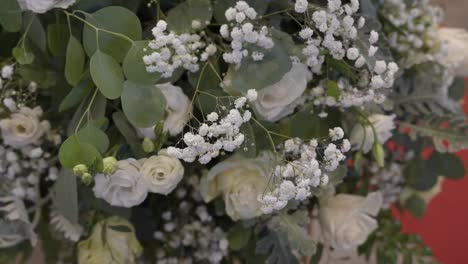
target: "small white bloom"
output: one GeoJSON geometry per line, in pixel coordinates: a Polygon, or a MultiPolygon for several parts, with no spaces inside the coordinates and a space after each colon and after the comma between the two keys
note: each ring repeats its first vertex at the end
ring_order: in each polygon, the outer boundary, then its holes
{"type": "Polygon", "coordinates": [[[253,102],[257,100],[258,94],[256,90],[254,89],[249,89],[246,96],[249,102],[253,102]]]}
{"type": "Polygon", "coordinates": [[[358,49],[353,47],[347,50],[347,57],[349,60],[353,60],[353,61],[357,59],[358,58],[360,54],[358,49]]]}
{"type": "Polygon", "coordinates": [[[14,72],[14,67],[11,65],[6,65],[2,67],[1,73],[1,77],[4,79],[10,79],[12,76],[14,72]]]}
{"type": "Polygon", "coordinates": [[[379,35],[376,31],[372,30],[370,34],[369,41],[370,44],[372,45],[376,43],[379,39],[379,35]]]}
{"type": "Polygon", "coordinates": [[[308,1],[306,0],[296,0],[294,8],[295,12],[299,13],[303,13],[307,11],[308,5],[308,1]]]}

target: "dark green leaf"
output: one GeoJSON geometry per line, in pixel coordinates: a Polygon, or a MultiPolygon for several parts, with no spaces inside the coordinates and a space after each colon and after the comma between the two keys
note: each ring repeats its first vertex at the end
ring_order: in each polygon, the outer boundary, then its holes
{"type": "Polygon", "coordinates": [[[415,194],[411,196],[405,201],[405,208],[409,210],[414,216],[418,218],[422,218],[426,210],[426,205],[423,199],[419,196],[415,194]]]}
{"type": "Polygon", "coordinates": [[[239,223],[235,225],[228,231],[227,238],[229,242],[229,246],[231,250],[237,251],[241,249],[247,245],[251,236],[251,232],[248,228],[244,228],[241,223],[239,223]]]}
{"type": "Polygon", "coordinates": [[[112,57],[104,53],[100,50],[97,50],[95,54],[91,57],[90,64],[90,72],[93,80],[97,87],[105,97],[111,99],[115,99],[119,98],[122,92],[124,79],[123,73],[121,68],[117,61],[112,57]]]}
{"type": "Polygon", "coordinates": [[[53,187],[52,195],[52,199],[54,204],[55,209],[69,221],[74,224],[78,224],[78,201],[76,176],[74,176],[72,172],[63,168],[58,178],[53,187]]]}
{"type": "Polygon", "coordinates": [[[55,56],[64,56],[66,52],[67,46],[67,42],[63,40],[69,39],[70,35],[68,27],[66,24],[50,24],[47,29],[48,39],[49,49],[51,53],[55,56]]]}
{"type": "Polygon", "coordinates": [[[83,101],[86,96],[90,94],[91,91],[94,86],[89,74],[90,73],[86,73],[81,79],[81,80],[76,87],[73,87],[71,91],[67,95],[60,104],[59,109],[60,112],[66,111],[76,106],[83,101]]]}
{"type": "Polygon", "coordinates": [[[465,169],[463,161],[457,156],[453,154],[449,153],[442,153],[434,152],[426,163],[430,170],[435,171],[438,176],[444,176],[451,179],[462,179],[465,175],[465,169]]]}
{"type": "Polygon", "coordinates": [[[427,167],[425,162],[418,158],[419,159],[412,160],[405,168],[403,173],[409,185],[413,188],[420,191],[425,191],[430,189],[436,184],[438,176],[440,176],[437,172],[427,167]]]}
{"type": "Polygon", "coordinates": [[[17,1],[18,0],[1,0],[0,3],[0,23],[3,28],[7,31],[12,32],[16,32],[20,30],[22,25],[22,11],[17,1]]]}
{"type": "Polygon", "coordinates": [[[142,148],[141,143],[141,139],[138,137],[134,128],[127,120],[125,116],[122,112],[115,112],[112,116],[112,118],[116,126],[120,132],[124,137],[126,141],[130,146],[132,150],[134,155],[138,158],[146,156],[145,155],[145,153],[142,148]]]}
{"type": "Polygon", "coordinates": [[[359,80],[359,76],[355,70],[348,64],[343,60],[336,60],[332,58],[329,56],[327,56],[327,63],[328,67],[332,70],[337,70],[338,72],[342,74],[346,77],[355,82],[359,80]]]}
{"type": "Polygon", "coordinates": [[[338,100],[340,95],[340,90],[336,82],[337,81],[328,80],[327,83],[327,88],[326,92],[327,96],[330,96],[338,100]]]}
{"type": "Polygon", "coordinates": [[[103,131],[96,127],[91,124],[88,124],[88,125],[79,131],[78,131],[77,135],[80,141],[81,142],[85,142],[90,144],[94,146],[101,154],[105,153],[109,146],[109,140],[107,136],[103,131]]]}
{"type": "Polygon", "coordinates": [[[35,57],[33,53],[27,50],[26,47],[15,47],[12,52],[12,54],[16,61],[21,64],[31,64],[34,60],[35,57]]]}
{"type": "Polygon", "coordinates": [[[68,83],[72,85],[77,85],[78,81],[79,82],[84,69],[85,59],[85,55],[81,44],[75,37],[71,35],[67,46],[66,53],[65,76],[68,83]]]}

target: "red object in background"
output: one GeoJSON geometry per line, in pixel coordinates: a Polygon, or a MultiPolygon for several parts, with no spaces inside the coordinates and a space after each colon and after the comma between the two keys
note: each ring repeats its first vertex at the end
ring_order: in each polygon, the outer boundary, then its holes
{"type": "MultiPolygon", "coordinates": [[[[441,262],[445,264],[468,264],[468,172],[463,179],[458,181],[447,179],[444,180],[441,193],[433,199],[428,208],[425,215],[422,219],[416,219],[408,212],[404,212],[400,215],[395,216],[402,221],[403,232],[419,234],[424,241],[433,251],[435,257],[441,262]]],[[[468,171],[468,150],[464,150],[456,154],[463,159],[467,173],[468,171]]],[[[464,109],[468,116],[468,90],[464,100],[464,109]]],[[[467,80],[467,91],[468,89],[468,78],[467,80]]]]}

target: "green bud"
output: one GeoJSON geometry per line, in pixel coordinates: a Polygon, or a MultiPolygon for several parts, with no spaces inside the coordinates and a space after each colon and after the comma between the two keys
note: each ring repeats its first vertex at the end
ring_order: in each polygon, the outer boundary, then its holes
{"type": "Polygon", "coordinates": [[[145,137],[142,143],[142,147],[145,152],[148,153],[153,152],[155,150],[155,146],[154,144],[149,138],[145,137]]]}
{"type": "Polygon", "coordinates": [[[82,164],[80,164],[76,165],[73,169],[73,172],[75,176],[81,176],[85,173],[88,173],[88,167],[86,165],[82,164]]]}
{"type": "Polygon", "coordinates": [[[359,152],[356,152],[354,156],[353,163],[355,167],[359,167],[361,166],[364,159],[363,154],[361,151],[357,151],[359,152]]]}
{"type": "Polygon", "coordinates": [[[85,173],[80,177],[82,181],[85,185],[89,185],[93,182],[93,178],[91,174],[89,173],[85,173]]]}
{"type": "Polygon", "coordinates": [[[116,171],[117,162],[118,162],[115,157],[111,156],[110,156],[103,159],[103,173],[108,175],[114,173],[115,169],[116,171]]]}
{"type": "Polygon", "coordinates": [[[385,159],[385,154],[383,146],[377,142],[374,142],[372,150],[372,154],[376,163],[381,167],[384,167],[385,159]]]}
{"type": "Polygon", "coordinates": [[[154,132],[156,136],[156,138],[159,138],[164,132],[164,121],[160,121],[156,126],[155,125],[154,132]]]}

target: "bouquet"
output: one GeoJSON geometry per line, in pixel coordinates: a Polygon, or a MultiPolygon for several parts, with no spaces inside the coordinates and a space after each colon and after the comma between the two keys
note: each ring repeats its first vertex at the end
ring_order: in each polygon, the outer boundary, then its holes
{"type": "Polygon", "coordinates": [[[468,33],[460,29],[440,27],[444,12],[424,0],[27,0],[1,0],[0,5],[0,100],[0,232],[1,264],[25,261],[34,249],[44,252],[47,263],[392,263],[435,263],[430,250],[416,235],[404,234],[390,210],[407,210],[419,218],[438,191],[444,178],[459,179],[466,175],[463,163],[453,152],[468,148],[468,130],[461,103],[465,87],[462,76],[468,75],[468,33]]]}

